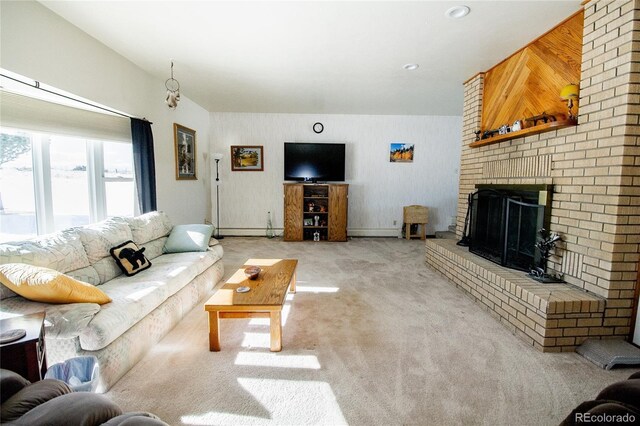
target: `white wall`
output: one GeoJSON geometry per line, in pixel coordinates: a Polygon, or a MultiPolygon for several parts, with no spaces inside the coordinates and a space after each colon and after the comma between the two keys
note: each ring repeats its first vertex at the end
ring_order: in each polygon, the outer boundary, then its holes
{"type": "Polygon", "coordinates": [[[397,235],[402,221],[402,205],[421,204],[431,207],[429,233],[446,229],[455,213],[459,151],[457,144],[461,137],[461,117],[322,115],[210,113],[188,99],[188,93],[183,93],[179,107],[173,112],[164,105],[164,81],[153,78],[129,61],[36,2],[0,2],[1,21],[0,66],[6,69],[153,122],[159,209],[166,211],[175,223],[200,223],[206,218],[215,222],[215,187],[212,174],[210,152],[223,152],[225,157],[221,164],[221,226],[233,233],[263,234],[268,210],[272,212],[275,227],[282,227],[283,141],[327,141],[347,143],[347,181],[350,185],[349,218],[350,235],[397,235]],[[198,181],[175,181],[173,134],[174,121],[197,131],[198,181]],[[265,172],[230,172],[229,145],[265,145],[265,172]],[[410,164],[388,163],[389,142],[415,143],[415,161],[410,164]],[[324,123],[325,131],[319,136],[310,127],[316,120],[324,123]]]}
{"type": "MultiPolygon", "coordinates": [[[[456,213],[458,182],[457,170],[460,158],[461,116],[395,116],[211,113],[211,152],[221,152],[225,156],[220,165],[220,226],[222,235],[264,235],[268,211],[272,212],[274,227],[281,228],[283,221],[283,142],[346,142],[346,181],[349,185],[349,236],[397,236],[402,223],[402,206],[414,204],[427,205],[430,209],[430,222],[427,229],[429,234],[447,229],[456,213]],[[264,172],[230,172],[230,145],[264,145],[264,172]],[[415,155],[413,163],[389,163],[389,146],[391,142],[403,142],[415,144],[415,155]],[[312,131],[313,122],[323,122],[325,131],[318,135],[312,131]]],[[[215,182],[212,189],[213,209],[212,215],[215,224],[215,182]]],[[[215,165],[212,173],[215,180],[215,165]]]]}
{"type": "MultiPolygon", "coordinates": [[[[163,81],[154,78],[129,61],[36,2],[0,2],[1,28],[0,55],[0,67],[138,117],[145,117],[153,122],[155,149],[158,208],[167,212],[174,223],[201,223],[210,216],[210,210],[209,112],[188,99],[188,93],[183,93],[178,108],[171,112],[164,103],[165,90],[163,81]],[[175,181],[173,126],[174,122],[196,130],[197,150],[197,181],[175,181]]],[[[168,51],[167,62],[167,73],[170,66],[168,51]]]]}

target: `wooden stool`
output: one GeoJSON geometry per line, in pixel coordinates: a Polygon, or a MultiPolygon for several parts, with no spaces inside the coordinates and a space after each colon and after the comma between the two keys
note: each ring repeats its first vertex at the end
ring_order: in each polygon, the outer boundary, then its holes
{"type": "Polygon", "coordinates": [[[405,225],[405,236],[407,240],[411,239],[413,237],[420,237],[420,239],[425,240],[426,238],[426,225],[428,222],[428,207],[417,205],[412,205],[403,207],[403,221],[405,225]],[[411,234],[411,225],[414,224],[420,225],[421,233],[411,234]]]}

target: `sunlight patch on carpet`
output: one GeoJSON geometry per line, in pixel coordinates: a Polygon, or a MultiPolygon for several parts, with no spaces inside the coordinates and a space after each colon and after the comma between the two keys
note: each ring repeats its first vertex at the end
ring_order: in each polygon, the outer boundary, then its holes
{"type": "Polygon", "coordinates": [[[307,286],[297,286],[296,289],[297,292],[321,293],[336,293],[340,290],[339,289],[338,287],[327,287],[307,286]]]}
{"type": "Polygon", "coordinates": [[[274,422],[284,421],[296,424],[319,424],[346,425],[347,423],[339,406],[330,385],[326,382],[244,378],[238,378],[238,383],[248,392],[264,407],[270,412],[274,422]]]}
{"type": "Polygon", "coordinates": [[[330,385],[326,382],[243,378],[237,378],[238,384],[256,400],[252,404],[258,404],[269,413],[269,417],[262,417],[243,415],[238,413],[218,412],[213,412],[185,415],[180,417],[182,424],[195,425],[229,424],[258,425],[269,424],[273,425],[288,424],[347,425],[346,421],[330,385]]]}
{"type": "Polygon", "coordinates": [[[317,370],[321,368],[317,357],[312,355],[283,355],[272,353],[244,352],[239,352],[235,361],[235,365],[284,368],[305,369],[313,369],[317,370]]]}
{"type": "Polygon", "coordinates": [[[270,420],[257,417],[249,416],[237,415],[226,413],[209,412],[209,413],[182,416],[180,420],[182,424],[191,425],[213,425],[228,424],[249,425],[266,424],[270,423],[270,420]]]}

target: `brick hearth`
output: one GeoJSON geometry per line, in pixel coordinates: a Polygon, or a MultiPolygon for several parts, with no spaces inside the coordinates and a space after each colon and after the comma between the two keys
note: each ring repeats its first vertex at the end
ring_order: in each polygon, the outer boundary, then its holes
{"type": "Polygon", "coordinates": [[[544,351],[572,350],[588,337],[610,337],[625,338],[630,334],[639,257],[640,229],[640,45],[640,6],[634,1],[591,1],[585,6],[578,126],[475,148],[468,147],[481,125],[483,73],[465,83],[459,195],[456,236],[461,239],[467,207],[467,197],[478,184],[554,184],[551,215],[551,230],[561,234],[564,241],[557,248],[548,265],[552,272],[563,274],[568,284],[559,285],[539,284],[519,272],[506,270],[468,252],[451,241],[427,240],[427,262],[483,304],[503,322],[532,344],[544,351]]]}
{"type": "Polygon", "coordinates": [[[471,253],[465,248],[456,245],[456,240],[448,239],[431,239],[426,242],[427,253],[426,258],[427,263],[438,271],[477,301],[481,303],[505,325],[532,345],[544,351],[573,351],[576,345],[588,336],[602,335],[604,333],[613,334],[613,330],[603,328],[605,304],[605,300],[600,297],[566,284],[542,284],[531,279],[523,272],[507,269],[471,253]]]}

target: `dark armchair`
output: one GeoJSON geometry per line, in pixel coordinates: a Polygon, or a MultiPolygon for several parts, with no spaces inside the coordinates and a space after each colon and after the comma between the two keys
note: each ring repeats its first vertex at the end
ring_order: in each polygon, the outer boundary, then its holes
{"type": "Polygon", "coordinates": [[[168,425],[152,414],[143,412],[123,413],[120,407],[105,396],[87,392],[73,392],[65,382],[54,379],[47,379],[32,383],[12,371],[0,369],[0,423],[8,425],[86,426],[101,425],[114,426],[123,425],[144,425],[155,426],[168,425]]]}
{"type": "Polygon", "coordinates": [[[569,426],[585,424],[597,425],[610,424],[638,424],[640,421],[640,372],[636,372],[630,376],[627,380],[620,381],[606,387],[598,394],[594,400],[586,401],[577,406],[562,422],[560,426],[569,426]]]}

